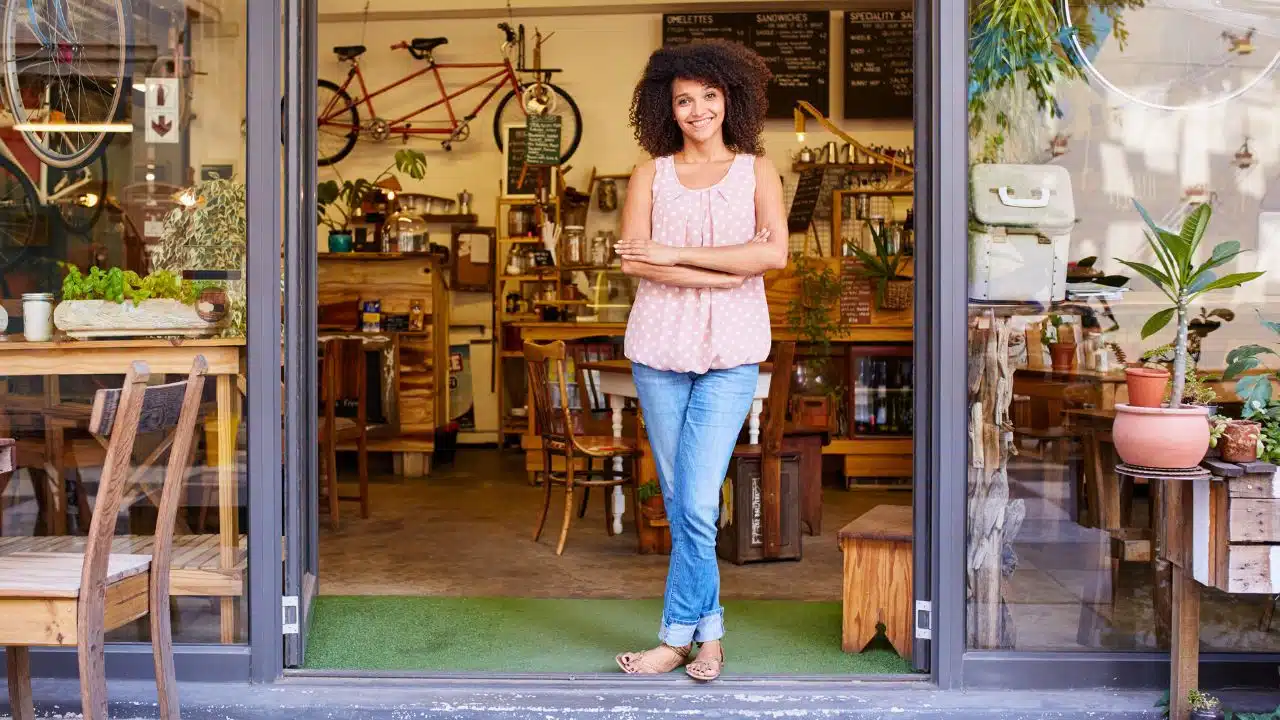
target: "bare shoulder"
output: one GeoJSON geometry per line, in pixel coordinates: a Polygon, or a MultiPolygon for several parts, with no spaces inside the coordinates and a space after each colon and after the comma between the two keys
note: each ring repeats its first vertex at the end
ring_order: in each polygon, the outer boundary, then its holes
{"type": "Polygon", "coordinates": [[[635,166],[631,176],[632,181],[651,181],[654,177],[656,173],[656,160],[651,158],[635,166]]]}
{"type": "Polygon", "coordinates": [[[758,187],[764,185],[769,187],[780,186],[781,182],[780,176],[776,167],[772,160],[767,156],[763,155],[755,156],[754,163],[754,172],[758,187]]]}

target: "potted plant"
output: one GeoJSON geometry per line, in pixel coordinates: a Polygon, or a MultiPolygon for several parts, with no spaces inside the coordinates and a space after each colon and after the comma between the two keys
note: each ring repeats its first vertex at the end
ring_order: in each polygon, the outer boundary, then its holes
{"type": "Polygon", "coordinates": [[[790,327],[799,341],[812,344],[794,364],[792,374],[792,387],[797,403],[804,397],[821,398],[821,402],[829,408],[839,406],[839,399],[843,392],[842,372],[831,351],[831,339],[840,332],[840,318],[838,308],[842,288],[840,275],[828,261],[795,253],[790,266],[797,288],[791,293],[786,315],[790,327]]]}
{"type": "Polygon", "coordinates": [[[648,480],[637,487],[637,498],[640,506],[638,510],[636,523],[638,540],[638,553],[643,554],[665,554],[670,552],[671,544],[669,528],[660,487],[656,480],[648,480]]]}
{"type": "Polygon", "coordinates": [[[205,321],[220,323],[220,334],[227,336],[243,336],[245,331],[246,309],[246,287],[243,277],[246,258],[246,187],[243,182],[226,179],[214,179],[200,182],[179,194],[177,207],[165,218],[160,239],[151,249],[150,259],[152,270],[164,270],[180,277],[186,271],[221,271],[223,281],[199,283],[200,292],[196,302],[196,310],[205,321]]]}
{"type": "Polygon", "coordinates": [[[393,178],[393,169],[418,181],[425,176],[426,158],[422,152],[409,149],[401,149],[395,153],[394,161],[371,181],[363,178],[345,181],[335,167],[336,180],[328,180],[319,184],[317,188],[318,222],[329,228],[328,246],[330,252],[350,252],[353,242],[352,223],[365,215],[364,206],[375,192],[381,192],[380,185],[393,178]]]}
{"type": "Polygon", "coordinates": [[[891,250],[888,230],[882,224],[878,227],[868,221],[867,225],[873,242],[873,251],[869,251],[852,242],[846,241],[846,246],[857,258],[861,265],[854,271],[860,275],[874,280],[876,284],[876,309],[895,310],[904,310],[910,307],[913,293],[913,286],[911,278],[903,273],[906,260],[901,248],[891,250]]]}
{"type": "Polygon", "coordinates": [[[1190,711],[1189,716],[1190,720],[1221,720],[1224,716],[1219,700],[1215,697],[1194,689],[1188,692],[1187,699],[1190,711]]]}
{"type": "Polygon", "coordinates": [[[1113,437],[1117,454],[1127,464],[1154,468],[1175,469],[1197,466],[1209,448],[1209,407],[1186,405],[1184,401],[1187,379],[1190,306],[1195,299],[1215,290],[1235,287],[1263,275],[1261,271],[1234,273],[1219,276],[1214,272],[1241,254],[1239,242],[1229,241],[1216,244],[1207,260],[1196,266],[1195,258],[1211,217],[1210,205],[1199,205],[1189,213],[1178,234],[1159,227],[1137,200],[1134,204],[1147,225],[1146,239],[1159,263],[1159,267],[1128,260],[1120,261],[1153,283],[1168,299],[1170,305],[1153,314],[1144,324],[1141,334],[1146,339],[1176,321],[1168,403],[1160,407],[1144,407],[1128,404],[1116,404],[1113,437]]]}
{"type": "Polygon", "coordinates": [[[216,324],[202,317],[196,306],[201,294],[210,284],[182,280],[168,270],[158,270],[143,277],[134,272],[115,267],[105,271],[96,266],[83,275],[77,266],[61,263],[66,271],[62,286],[62,299],[53,312],[53,322],[58,329],[75,338],[168,336],[199,337],[211,335],[216,331],[216,324]]]}
{"type": "MultiPolygon", "coordinates": [[[[1273,396],[1272,382],[1280,379],[1280,372],[1272,371],[1257,373],[1249,372],[1262,367],[1262,357],[1270,355],[1280,357],[1280,352],[1263,345],[1251,344],[1234,349],[1228,353],[1224,380],[1237,379],[1235,390],[1243,402],[1242,418],[1258,422],[1258,455],[1261,460],[1272,463],[1280,462],[1280,404],[1273,396]]],[[[1263,326],[1280,336],[1280,322],[1262,320],[1263,326]]]]}
{"type": "Polygon", "coordinates": [[[1065,319],[1056,314],[1050,314],[1044,325],[1042,333],[1042,342],[1049,347],[1052,369],[1056,372],[1070,372],[1075,364],[1077,346],[1074,332],[1065,319]]]}
{"type": "Polygon", "coordinates": [[[1216,414],[1211,416],[1210,446],[1218,449],[1222,460],[1237,463],[1249,463],[1258,460],[1261,429],[1261,423],[1253,420],[1233,419],[1216,414]]]}
{"type": "MultiPolygon", "coordinates": [[[[1148,407],[1161,407],[1168,401],[1169,381],[1175,351],[1173,344],[1166,344],[1142,353],[1140,368],[1126,368],[1126,378],[1130,393],[1130,404],[1148,407]],[[1150,373],[1144,377],[1138,376],[1130,370],[1150,373]],[[1138,394],[1138,402],[1134,398],[1135,389],[1138,394]]],[[[1217,413],[1217,394],[1199,371],[1195,362],[1188,352],[1188,362],[1182,402],[1187,405],[1207,407],[1211,415],[1217,413]]]]}

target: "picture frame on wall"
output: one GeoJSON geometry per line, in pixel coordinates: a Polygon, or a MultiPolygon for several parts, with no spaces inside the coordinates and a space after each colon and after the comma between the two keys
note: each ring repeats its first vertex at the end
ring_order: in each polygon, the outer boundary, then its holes
{"type": "Polygon", "coordinates": [[[491,227],[467,226],[455,226],[452,232],[452,253],[455,260],[450,269],[451,288],[456,291],[493,293],[495,277],[496,228],[491,227]]]}

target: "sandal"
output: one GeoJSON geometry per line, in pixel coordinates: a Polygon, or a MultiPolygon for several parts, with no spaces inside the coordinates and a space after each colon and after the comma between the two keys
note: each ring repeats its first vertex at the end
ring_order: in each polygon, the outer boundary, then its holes
{"type": "Polygon", "coordinates": [[[684,664],[688,661],[692,646],[676,647],[664,643],[657,648],[641,652],[621,653],[614,658],[622,671],[628,674],[660,674],[669,672],[684,664]],[[674,652],[674,661],[669,667],[647,668],[642,665],[644,658],[662,647],[674,652]]]}
{"type": "Polygon", "coordinates": [[[708,682],[718,679],[725,664],[724,647],[720,646],[719,658],[704,657],[700,650],[695,660],[686,665],[686,674],[697,681],[708,682]]]}

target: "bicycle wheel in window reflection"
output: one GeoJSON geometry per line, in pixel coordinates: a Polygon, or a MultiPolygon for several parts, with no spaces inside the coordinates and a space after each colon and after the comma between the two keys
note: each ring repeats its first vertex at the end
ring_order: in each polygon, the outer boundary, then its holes
{"type": "Polygon", "coordinates": [[[3,48],[7,99],[11,121],[34,153],[47,165],[64,169],[80,167],[94,158],[108,133],[123,129],[115,124],[127,104],[123,99],[131,89],[126,58],[131,34],[131,21],[127,0],[5,0],[3,48]]]}
{"type": "Polygon", "coordinates": [[[21,263],[34,238],[36,230],[36,190],[30,184],[24,172],[8,159],[0,155],[0,274],[21,263]]]}

